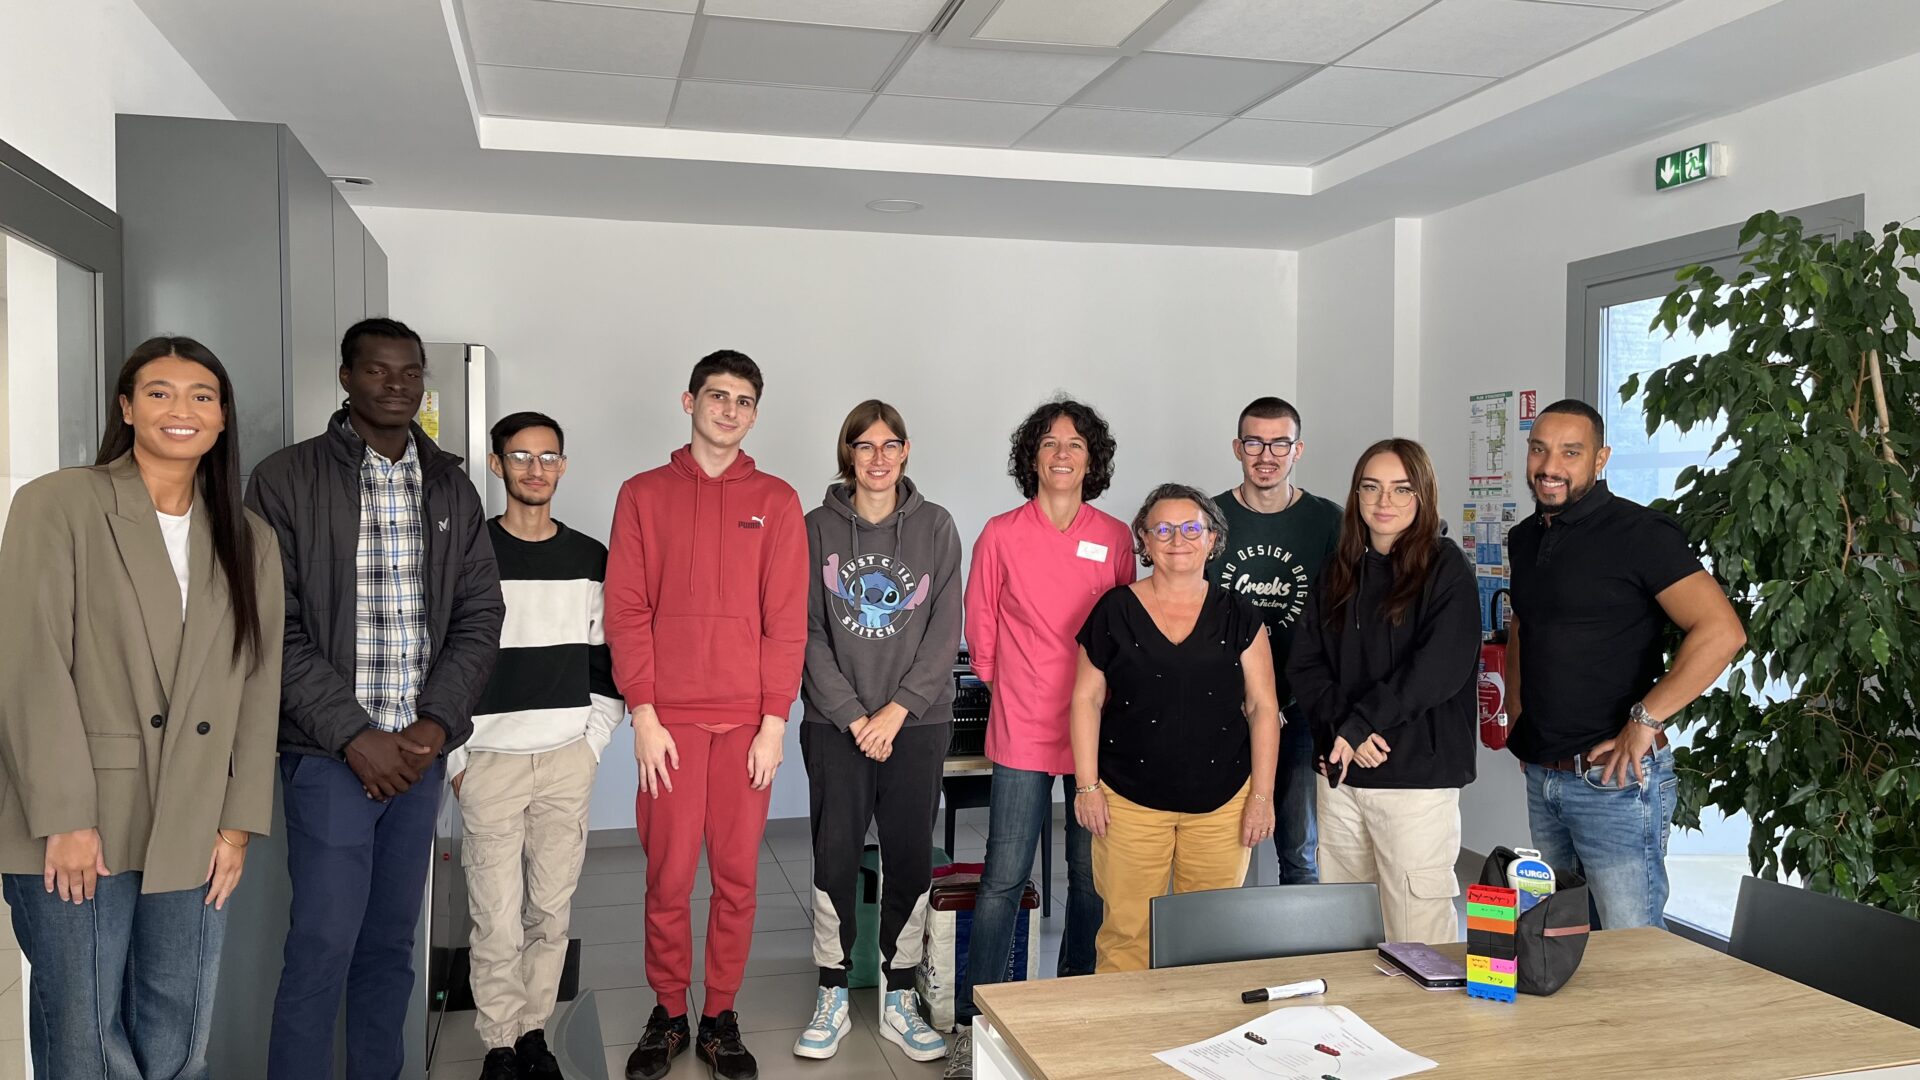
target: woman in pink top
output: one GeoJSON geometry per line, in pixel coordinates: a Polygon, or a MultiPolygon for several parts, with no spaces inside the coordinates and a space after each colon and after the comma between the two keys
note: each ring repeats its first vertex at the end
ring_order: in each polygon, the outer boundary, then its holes
{"type": "MultiPolygon", "coordinates": [[[[994,762],[986,865],[974,907],[969,960],[971,984],[998,983],[1008,966],[1020,891],[1029,877],[1041,833],[1050,823],[1054,778],[1074,772],[1068,717],[1079,649],[1074,637],[1097,600],[1111,588],[1133,582],[1132,538],[1125,523],[1085,503],[1105,492],[1112,478],[1115,443],[1104,420],[1090,406],[1062,398],[1040,406],[1014,432],[1008,470],[1029,502],[990,520],[975,545],[965,596],[966,632],[973,670],[993,689],[986,754],[994,762]]],[[[1059,976],[1091,974],[1102,905],[1093,885],[1090,834],[1068,814],[1066,832],[1069,894],[1059,976]]],[[[975,1010],[969,995],[956,1006],[963,1039],[975,1010]]],[[[962,1040],[951,1059],[970,1061],[970,1046],[962,1040]]]]}

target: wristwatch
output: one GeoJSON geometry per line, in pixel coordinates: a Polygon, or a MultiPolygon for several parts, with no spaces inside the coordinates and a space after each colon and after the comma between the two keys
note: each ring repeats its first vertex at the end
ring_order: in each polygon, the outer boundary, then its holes
{"type": "Polygon", "coordinates": [[[1636,702],[1630,709],[1629,718],[1633,722],[1652,729],[1657,733],[1663,729],[1663,722],[1652,717],[1645,707],[1644,702],[1636,702]]]}

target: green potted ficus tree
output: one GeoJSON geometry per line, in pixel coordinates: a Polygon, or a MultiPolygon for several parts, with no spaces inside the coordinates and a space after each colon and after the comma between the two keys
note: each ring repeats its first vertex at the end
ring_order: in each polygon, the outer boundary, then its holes
{"type": "Polygon", "coordinates": [[[1920,358],[1909,354],[1917,330],[1911,290],[1919,281],[1920,230],[1889,224],[1880,236],[1808,237],[1797,219],[1766,211],[1748,220],[1740,235],[1743,268],[1731,282],[1709,267],[1683,268],[1653,325],[1657,331],[1730,329],[1725,350],[1689,357],[1620,388],[1623,402],[1642,393],[1649,434],[1665,422],[1683,429],[1723,416],[1728,424],[1713,465],[1681,472],[1675,498],[1663,502],[1726,586],[1749,631],[1749,645],[1725,682],[1687,713],[1692,745],[1677,752],[1680,825],[1698,827],[1702,807],[1749,814],[1751,866],[1761,876],[1799,875],[1809,887],[1920,917],[1920,559],[1916,555],[1916,463],[1920,463],[1920,358]]]}

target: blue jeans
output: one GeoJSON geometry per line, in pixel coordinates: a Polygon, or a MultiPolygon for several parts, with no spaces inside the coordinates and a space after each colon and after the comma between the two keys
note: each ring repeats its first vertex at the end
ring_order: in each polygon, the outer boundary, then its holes
{"type": "Polygon", "coordinates": [[[1603,768],[1593,767],[1580,774],[1550,770],[1530,763],[1526,767],[1529,813],[1533,845],[1551,865],[1580,872],[1586,879],[1601,926],[1615,930],[1643,926],[1664,927],[1663,912],[1670,890],[1664,861],[1674,812],[1677,780],[1670,747],[1643,758],[1644,784],[1628,774],[1623,783],[1602,787],[1603,768]]]}
{"type": "Polygon", "coordinates": [[[1275,790],[1276,826],[1273,841],[1278,859],[1279,885],[1318,883],[1315,773],[1313,736],[1304,715],[1291,707],[1281,734],[1275,790]]]}
{"type": "MultiPolygon", "coordinates": [[[[991,777],[988,838],[984,869],[976,895],[968,957],[969,981],[975,987],[999,982],[1009,963],[1020,898],[1030,877],[1042,830],[1050,827],[1054,774],[1015,769],[996,764],[991,777]]],[[[1068,878],[1065,932],[1056,972],[1059,977],[1093,974],[1096,941],[1104,910],[1093,882],[1090,833],[1076,820],[1068,804],[1065,843],[1068,878]]],[[[956,1022],[964,1027],[979,1012],[970,997],[956,1004],[956,1022]]]]}
{"type": "Polygon", "coordinates": [[[268,1080],[331,1080],[336,1016],[346,992],[347,1080],[390,1080],[401,1075],[406,1059],[404,1028],[415,980],[413,954],[444,778],[444,762],[437,762],[409,791],[384,803],[369,799],[357,775],[342,761],[307,755],[283,754],[281,760],[292,896],[290,924],[271,1028],[268,1056],[268,1080]]]}
{"type": "Polygon", "coordinates": [[[79,905],[58,900],[46,891],[40,875],[4,874],[3,889],[17,939],[32,968],[28,1023],[34,1076],[64,1080],[128,1080],[132,1078],[203,1080],[209,1075],[206,1054],[226,915],[205,904],[206,887],[142,895],[140,872],[124,871],[99,879],[94,900],[79,905]]]}

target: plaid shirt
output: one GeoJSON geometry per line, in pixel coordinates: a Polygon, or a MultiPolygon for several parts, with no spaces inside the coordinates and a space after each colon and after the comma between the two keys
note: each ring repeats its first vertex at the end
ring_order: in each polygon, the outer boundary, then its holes
{"type": "Polygon", "coordinates": [[[357,553],[355,695],[377,728],[398,732],[416,721],[415,700],[427,675],[430,649],[424,578],[425,544],[421,470],[412,438],[399,462],[390,461],[368,446],[360,469],[361,509],[357,553]]]}

